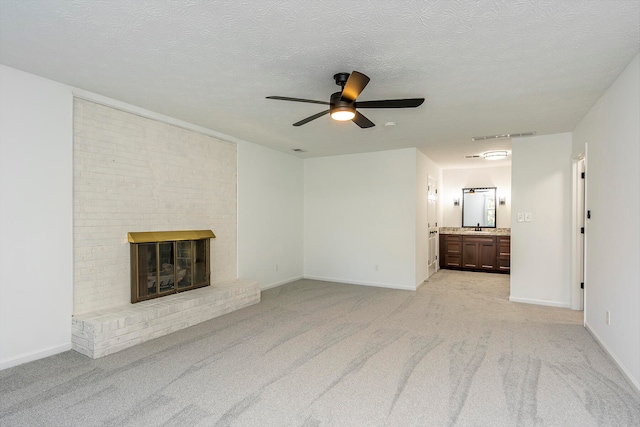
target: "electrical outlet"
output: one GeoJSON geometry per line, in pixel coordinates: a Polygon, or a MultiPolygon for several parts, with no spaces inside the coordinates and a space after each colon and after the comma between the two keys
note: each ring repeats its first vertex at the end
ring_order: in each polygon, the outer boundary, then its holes
{"type": "Polygon", "coordinates": [[[524,214],[522,213],[518,213],[517,216],[517,222],[524,222],[524,214]]]}
{"type": "Polygon", "coordinates": [[[532,220],[532,214],[530,213],[526,213],[525,212],[524,217],[525,222],[531,222],[532,220]]]}
{"type": "Polygon", "coordinates": [[[610,312],[608,309],[606,312],[606,324],[608,325],[612,324],[609,322],[611,321],[610,316],[610,312]]]}

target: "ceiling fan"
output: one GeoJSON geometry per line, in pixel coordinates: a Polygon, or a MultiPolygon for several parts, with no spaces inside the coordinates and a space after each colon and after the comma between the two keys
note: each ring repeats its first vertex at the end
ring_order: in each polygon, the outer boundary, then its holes
{"type": "Polygon", "coordinates": [[[338,73],[333,76],[337,85],[341,86],[341,91],[332,94],[329,102],[297,98],[277,96],[267,96],[266,99],[272,99],[289,101],[329,105],[329,109],[308,117],[293,124],[293,126],[300,126],[325,115],[329,113],[334,120],[343,121],[351,120],[361,128],[369,128],[376,125],[359,112],[357,109],[368,108],[414,108],[419,106],[424,102],[424,98],[393,99],[389,100],[379,100],[356,102],[357,98],[370,80],[369,77],[357,71],[350,73],[338,73]]]}

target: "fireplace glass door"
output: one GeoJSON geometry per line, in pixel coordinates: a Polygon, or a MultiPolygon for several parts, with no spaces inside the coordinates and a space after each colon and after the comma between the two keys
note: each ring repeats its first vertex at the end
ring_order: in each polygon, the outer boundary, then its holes
{"type": "Polygon", "coordinates": [[[210,246],[208,238],[199,240],[169,241],[131,244],[132,290],[132,303],[210,285],[210,270],[209,266],[210,246]]]}

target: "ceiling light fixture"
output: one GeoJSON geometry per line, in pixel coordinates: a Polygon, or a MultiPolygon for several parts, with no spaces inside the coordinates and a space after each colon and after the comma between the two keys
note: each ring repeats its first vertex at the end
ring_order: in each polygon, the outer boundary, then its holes
{"type": "Polygon", "coordinates": [[[490,151],[492,152],[487,152],[483,154],[483,158],[486,160],[498,160],[505,159],[508,155],[507,151],[490,151]]]}
{"type": "MultiPolygon", "coordinates": [[[[338,121],[345,121],[352,120],[355,116],[355,107],[354,102],[345,101],[337,97],[332,96],[330,111],[331,118],[338,121]]],[[[333,95],[338,95],[341,93],[337,93],[333,95]]]]}
{"type": "Polygon", "coordinates": [[[481,136],[471,137],[472,141],[481,141],[497,139],[510,138],[533,136],[536,134],[536,131],[533,131],[529,132],[516,133],[506,134],[502,134],[487,136],[481,136]]]}
{"type": "Polygon", "coordinates": [[[345,100],[341,98],[341,92],[337,92],[331,95],[330,110],[330,115],[332,119],[339,121],[347,121],[352,120],[355,116],[355,101],[345,100]]]}
{"type": "Polygon", "coordinates": [[[345,121],[352,120],[355,116],[355,111],[349,109],[345,107],[339,107],[339,110],[338,108],[334,109],[331,114],[331,118],[338,121],[345,121]]]}

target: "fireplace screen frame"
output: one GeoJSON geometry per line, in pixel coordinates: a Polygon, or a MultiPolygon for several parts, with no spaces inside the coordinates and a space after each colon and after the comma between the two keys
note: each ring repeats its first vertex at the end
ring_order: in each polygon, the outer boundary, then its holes
{"type": "Polygon", "coordinates": [[[140,232],[128,232],[128,240],[130,244],[131,268],[131,303],[135,303],[195,289],[210,285],[210,239],[216,237],[211,230],[191,230],[189,231],[140,232]]]}

